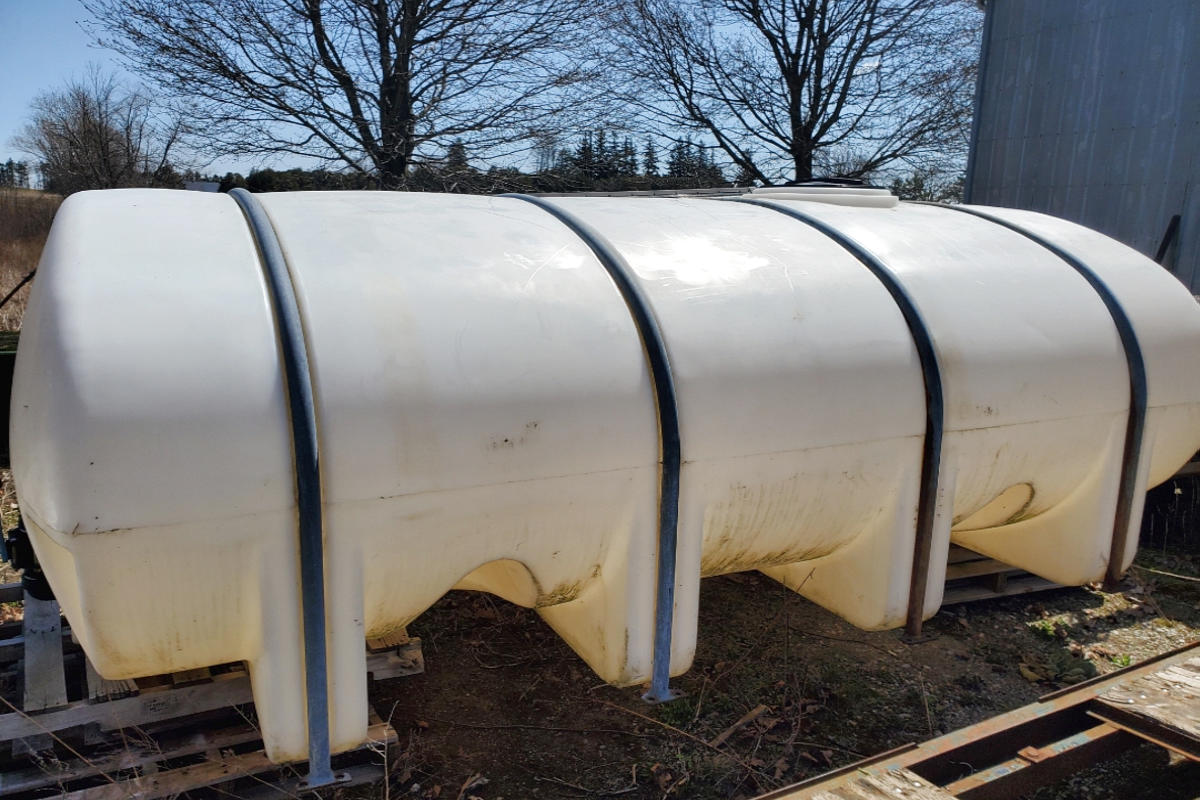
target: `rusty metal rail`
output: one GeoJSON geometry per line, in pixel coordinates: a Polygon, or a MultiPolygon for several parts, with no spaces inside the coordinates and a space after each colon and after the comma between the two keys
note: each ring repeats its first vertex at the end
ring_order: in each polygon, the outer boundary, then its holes
{"type": "Polygon", "coordinates": [[[966,800],[1005,800],[1019,796],[1113,756],[1141,742],[1150,742],[1191,760],[1200,762],[1200,641],[1133,666],[1041,697],[1037,702],[921,744],[910,744],[762,796],[757,800],[807,800],[811,798],[875,796],[863,790],[895,775],[913,776],[929,783],[925,794],[913,795],[966,800]]]}

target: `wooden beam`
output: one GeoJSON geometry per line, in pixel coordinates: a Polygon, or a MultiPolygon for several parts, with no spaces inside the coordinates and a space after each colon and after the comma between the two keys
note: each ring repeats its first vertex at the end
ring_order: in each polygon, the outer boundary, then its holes
{"type": "Polygon", "coordinates": [[[35,715],[12,713],[0,715],[0,741],[20,738],[90,724],[98,724],[104,729],[115,729],[171,719],[252,702],[252,695],[249,679],[242,674],[233,678],[119,699],[104,703],[75,702],[58,709],[35,715]]]}
{"type": "Polygon", "coordinates": [[[126,697],[137,695],[139,691],[136,683],[131,680],[109,680],[101,677],[95,669],[90,660],[85,656],[86,681],[88,692],[88,699],[90,703],[107,702],[126,697]]]}
{"type": "Polygon", "coordinates": [[[260,740],[260,732],[246,725],[237,728],[194,732],[174,742],[138,744],[130,742],[120,751],[106,757],[94,757],[87,762],[76,760],[61,761],[51,760],[27,769],[0,773],[0,794],[11,794],[45,788],[58,788],[70,781],[86,777],[111,775],[119,771],[144,767],[159,761],[193,755],[213,749],[227,748],[260,740]]]}
{"type": "MultiPolygon", "coordinates": [[[[385,645],[383,649],[367,651],[367,669],[374,680],[380,680],[423,673],[424,669],[423,655],[420,637],[405,638],[400,644],[385,645]]],[[[368,643],[369,648],[373,642],[377,647],[383,640],[373,640],[368,643]]]]}
{"type": "MultiPolygon", "coordinates": [[[[22,628],[24,641],[23,708],[29,713],[66,706],[68,700],[63,659],[63,641],[60,609],[56,600],[40,600],[25,592],[22,628]]],[[[53,745],[52,737],[43,731],[24,737],[14,737],[13,755],[24,755],[49,750],[53,745]]]]}
{"type": "Polygon", "coordinates": [[[1001,591],[995,591],[991,586],[977,585],[961,587],[952,587],[946,590],[943,599],[943,606],[1029,593],[1062,587],[1057,584],[1042,578],[1031,575],[1022,575],[1014,577],[1009,577],[1001,591]]]}
{"type": "Polygon", "coordinates": [[[68,704],[64,669],[61,618],[58,603],[53,600],[39,600],[26,594],[24,606],[23,633],[25,644],[24,696],[23,707],[26,712],[33,712],[60,707],[68,704]]]}
{"type": "Polygon", "coordinates": [[[811,795],[797,794],[795,800],[889,800],[954,800],[954,796],[906,769],[900,768],[873,774],[858,773],[848,776],[843,785],[821,790],[811,795]]]}
{"type": "Polygon", "coordinates": [[[988,575],[999,573],[1019,571],[1018,569],[998,560],[987,558],[983,558],[978,560],[949,564],[946,569],[946,581],[988,575]]]}
{"type": "MultiPolygon", "coordinates": [[[[62,794],[64,800],[122,800],[134,796],[142,800],[180,794],[236,779],[286,767],[269,761],[262,750],[250,753],[230,756],[196,765],[163,771],[137,779],[107,784],[62,794]]],[[[394,743],[397,736],[389,724],[379,724],[368,727],[368,739],[375,741],[394,743]]]]}
{"type": "Polygon", "coordinates": [[[1171,664],[1158,671],[1133,678],[1107,690],[1100,697],[1096,715],[1105,720],[1110,720],[1142,738],[1161,744],[1194,761],[1200,761],[1200,658],[1192,658],[1181,663],[1171,664]]]}

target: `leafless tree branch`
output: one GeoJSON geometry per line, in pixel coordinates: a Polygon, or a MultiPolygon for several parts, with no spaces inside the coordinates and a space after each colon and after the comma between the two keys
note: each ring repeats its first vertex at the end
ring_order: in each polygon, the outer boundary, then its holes
{"type": "Polygon", "coordinates": [[[475,157],[498,158],[524,150],[546,127],[570,125],[571,114],[581,109],[580,92],[592,74],[584,59],[570,50],[587,39],[584,29],[604,5],[582,0],[83,0],[97,22],[94,29],[98,42],[119,52],[131,69],[183,101],[210,151],[232,155],[286,154],[300,156],[377,176],[384,188],[400,188],[412,165],[443,159],[450,144],[459,139],[475,157]]]}
{"type": "Polygon", "coordinates": [[[962,0],[624,0],[608,25],[618,76],[612,94],[651,125],[698,130],[711,137],[741,171],[765,183],[812,178],[815,169],[836,166],[852,175],[863,175],[902,161],[911,165],[953,161],[965,154],[980,18],[976,4],[962,0]]]}
{"type": "Polygon", "coordinates": [[[32,104],[30,120],[14,140],[15,145],[36,158],[47,189],[62,194],[83,190],[162,185],[173,185],[179,181],[171,168],[170,157],[184,129],[180,121],[163,113],[145,91],[125,87],[117,79],[92,66],[84,77],[69,81],[62,89],[43,93],[32,104]]]}

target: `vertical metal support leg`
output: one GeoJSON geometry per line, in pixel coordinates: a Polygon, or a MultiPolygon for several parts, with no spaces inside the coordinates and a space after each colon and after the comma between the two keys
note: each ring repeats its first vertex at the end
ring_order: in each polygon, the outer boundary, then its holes
{"type": "Polygon", "coordinates": [[[326,640],[323,518],[323,504],[315,403],[302,320],[289,269],[269,218],[255,197],[244,189],[235,189],[230,194],[244,212],[260,253],[264,274],[273,306],[280,340],[290,418],[295,472],[300,560],[300,576],[309,750],[309,774],[303,783],[303,788],[314,788],[336,782],[331,766],[326,640]]]}
{"type": "Polygon", "coordinates": [[[681,442],[675,386],[664,339],[652,306],[632,275],[632,271],[616,249],[594,229],[559,206],[543,198],[518,194],[503,195],[533,204],[553,215],[585,243],[610,275],[628,306],[643,346],[654,389],[660,436],[660,492],[656,600],[651,683],[643,698],[648,702],[666,702],[679,696],[669,685],[676,570],[681,460],[681,442]]]}
{"type": "Polygon", "coordinates": [[[1130,398],[1113,530],[1104,584],[1111,590],[1123,576],[1122,563],[1127,548],[1137,490],[1137,483],[1148,404],[1148,387],[1144,357],[1132,322],[1112,290],[1092,268],[1068,251],[1035,233],[992,213],[973,208],[932,203],[925,204],[967,214],[989,221],[1023,236],[1051,252],[1081,275],[1099,296],[1109,313],[1121,341],[1128,367],[1130,398]]]}
{"type": "Polygon", "coordinates": [[[738,197],[725,200],[763,207],[783,214],[804,223],[826,235],[846,250],[875,275],[893,297],[910,331],[921,365],[926,398],[926,427],[923,445],[914,548],[904,637],[909,641],[923,640],[923,618],[935,524],[945,421],[944,394],[940,365],[929,329],[915,302],[898,277],[882,260],[845,234],[821,220],[789,205],[754,198],[738,197]]]}

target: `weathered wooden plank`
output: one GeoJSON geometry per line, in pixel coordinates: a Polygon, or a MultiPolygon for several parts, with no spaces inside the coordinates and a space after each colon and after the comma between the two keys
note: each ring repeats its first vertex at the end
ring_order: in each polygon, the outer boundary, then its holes
{"type": "Polygon", "coordinates": [[[49,760],[30,768],[0,773],[0,796],[46,788],[59,787],[71,781],[93,776],[111,775],[119,771],[137,768],[143,769],[159,761],[194,755],[213,749],[226,748],[257,741],[261,738],[260,732],[248,726],[206,732],[196,731],[176,740],[142,744],[127,743],[120,752],[104,757],[93,757],[87,762],[71,759],[65,761],[49,760]]]}
{"type": "Polygon", "coordinates": [[[60,610],[57,602],[53,600],[39,600],[26,593],[24,605],[23,633],[25,644],[24,696],[23,708],[27,713],[60,707],[67,704],[66,680],[63,665],[63,648],[60,610]]]}
{"type": "Polygon", "coordinates": [[[68,792],[61,795],[64,800],[126,800],[131,797],[145,800],[194,790],[243,777],[255,775],[278,767],[267,759],[265,752],[261,750],[241,755],[234,755],[216,762],[206,761],[200,764],[159,772],[141,777],[68,792]]]}
{"type": "Polygon", "coordinates": [[[1200,658],[1192,658],[1184,662],[1171,665],[1157,672],[1129,680],[1107,690],[1098,698],[1101,705],[1115,709],[1123,715],[1144,720],[1153,726],[1159,726],[1200,743],[1200,658]]]}
{"type": "MultiPolygon", "coordinates": [[[[172,719],[252,702],[252,694],[248,675],[243,671],[232,671],[213,675],[210,682],[181,686],[167,685],[144,690],[135,696],[123,697],[100,703],[79,701],[31,716],[19,713],[0,714],[0,740],[13,740],[90,724],[98,724],[104,731],[172,719]]],[[[368,669],[378,680],[423,672],[423,660],[419,638],[411,638],[408,643],[398,648],[367,655],[368,669]]]]}
{"type": "MultiPolygon", "coordinates": [[[[276,769],[281,767],[269,761],[262,750],[240,755],[233,755],[191,766],[162,771],[133,780],[113,783],[62,794],[66,800],[123,800],[132,796],[144,800],[183,793],[276,769]]],[[[368,738],[374,741],[396,742],[396,734],[388,724],[369,726],[368,738]]]]}
{"type": "Polygon", "coordinates": [[[946,581],[974,577],[999,573],[1019,571],[1010,565],[994,559],[984,558],[978,560],[949,564],[946,569],[946,581]]]}
{"type": "Polygon", "coordinates": [[[423,655],[420,638],[412,637],[402,644],[376,652],[368,652],[367,661],[368,671],[375,680],[380,680],[423,673],[424,669],[423,655]]]}
{"type": "Polygon", "coordinates": [[[988,558],[977,552],[955,544],[951,544],[948,551],[947,564],[955,564],[988,558]]]}
{"type": "Polygon", "coordinates": [[[411,640],[405,627],[378,637],[367,638],[367,647],[368,651],[374,653],[396,648],[409,643],[411,640]]]}
{"type": "Polygon", "coordinates": [[[999,592],[990,587],[978,585],[962,587],[951,587],[946,590],[943,599],[943,605],[950,605],[1000,597],[1017,595],[1057,588],[1062,588],[1057,584],[1034,575],[1022,575],[1009,578],[1004,587],[999,592]]]}
{"type": "MultiPolygon", "coordinates": [[[[63,641],[60,608],[55,600],[39,600],[26,593],[24,597],[24,613],[22,623],[22,633],[24,641],[23,699],[22,706],[26,712],[36,712],[65,706],[68,700],[63,659],[63,641]]],[[[45,730],[36,729],[13,743],[13,755],[25,755],[49,750],[53,745],[53,739],[45,730]]]]}
{"type": "Polygon", "coordinates": [[[139,694],[137,684],[131,680],[109,680],[100,676],[90,661],[85,656],[85,669],[89,703],[106,702],[139,694]]]}
{"type": "Polygon", "coordinates": [[[210,669],[205,667],[186,670],[180,672],[172,673],[171,678],[173,685],[178,686],[190,685],[190,684],[206,682],[212,677],[212,673],[210,669]]]}
{"type": "MultiPolygon", "coordinates": [[[[831,789],[823,790],[810,796],[810,800],[895,800],[899,798],[906,800],[955,800],[953,796],[907,769],[901,768],[878,773],[860,772],[848,777],[843,785],[831,789]]],[[[800,800],[805,795],[797,795],[796,800],[800,800]]]]}
{"type": "Polygon", "coordinates": [[[149,692],[104,703],[75,702],[56,710],[47,711],[33,717],[17,713],[0,715],[0,740],[17,739],[49,731],[57,731],[88,724],[98,724],[104,729],[115,729],[171,719],[252,702],[252,696],[249,679],[242,675],[228,679],[163,691],[149,692]]]}

